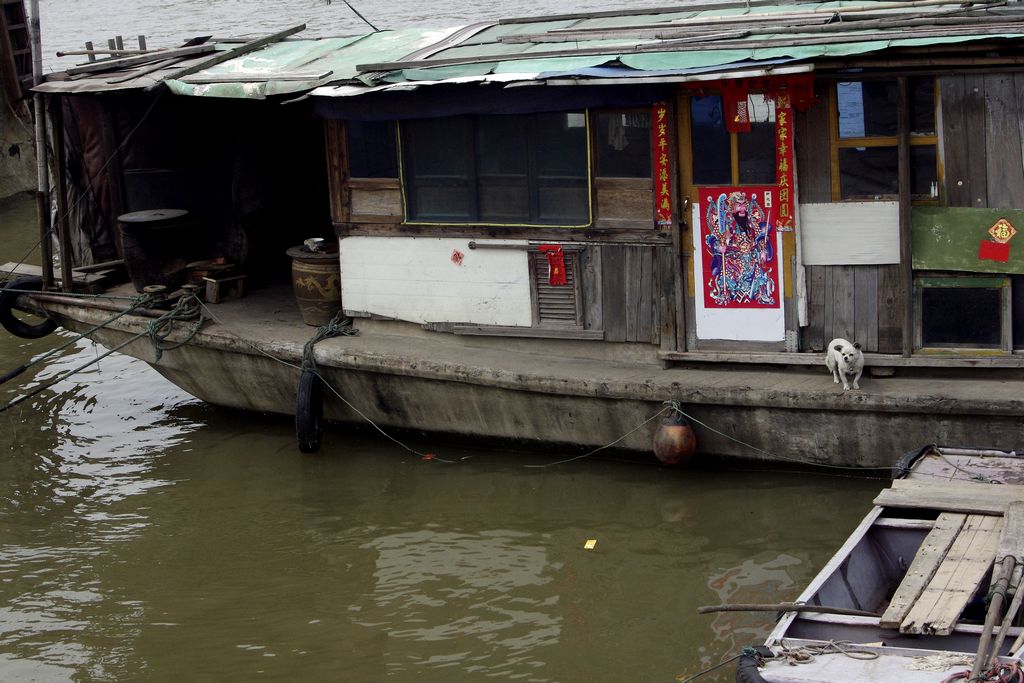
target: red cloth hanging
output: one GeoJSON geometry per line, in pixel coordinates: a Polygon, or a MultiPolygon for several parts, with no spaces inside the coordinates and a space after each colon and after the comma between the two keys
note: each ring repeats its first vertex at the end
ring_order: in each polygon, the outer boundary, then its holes
{"type": "Polygon", "coordinates": [[[991,260],[1005,263],[1009,261],[1010,253],[1010,243],[1002,243],[986,240],[981,240],[978,255],[979,260],[991,260]]]}
{"type": "Polygon", "coordinates": [[[740,81],[729,81],[722,84],[722,93],[725,124],[727,131],[731,133],[745,133],[751,130],[748,101],[748,86],[746,82],[740,81]]]}
{"type": "Polygon", "coordinates": [[[560,245],[554,244],[543,244],[538,247],[540,251],[546,254],[549,268],[548,279],[549,286],[562,286],[567,285],[567,279],[564,261],[564,253],[560,245]]]}

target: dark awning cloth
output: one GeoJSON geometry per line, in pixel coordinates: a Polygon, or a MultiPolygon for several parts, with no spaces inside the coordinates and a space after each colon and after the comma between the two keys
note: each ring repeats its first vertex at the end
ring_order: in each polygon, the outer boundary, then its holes
{"type": "Polygon", "coordinates": [[[315,97],[314,112],[324,118],[371,121],[426,118],[470,114],[518,114],[536,112],[580,110],[585,108],[646,106],[658,101],[666,101],[674,97],[675,85],[649,84],[633,86],[559,86],[529,85],[509,87],[497,84],[475,85],[433,85],[423,89],[407,91],[386,91],[350,97],[315,97]]]}

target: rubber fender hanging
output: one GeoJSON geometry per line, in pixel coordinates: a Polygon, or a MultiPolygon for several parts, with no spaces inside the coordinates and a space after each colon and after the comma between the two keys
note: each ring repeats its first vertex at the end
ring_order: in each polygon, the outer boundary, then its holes
{"type": "Polygon", "coordinates": [[[739,658],[736,669],[735,681],[738,683],[766,683],[758,667],[758,660],[754,657],[748,655],[744,655],[739,658]]]}
{"type": "Polygon", "coordinates": [[[10,333],[18,337],[29,339],[37,339],[47,336],[57,328],[57,323],[53,320],[48,318],[40,323],[33,325],[26,323],[15,316],[13,310],[14,305],[21,292],[12,290],[20,290],[41,291],[43,282],[41,277],[30,276],[12,279],[0,292],[0,325],[10,333]]]}
{"type": "Polygon", "coordinates": [[[301,453],[314,453],[319,450],[323,434],[323,391],[320,378],[315,371],[306,369],[302,372],[298,385],[296,403],[295,423],[297,444],[301,453]]]}

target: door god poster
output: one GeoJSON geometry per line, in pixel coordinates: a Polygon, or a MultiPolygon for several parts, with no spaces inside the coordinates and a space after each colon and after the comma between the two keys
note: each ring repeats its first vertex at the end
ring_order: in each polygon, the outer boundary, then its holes
{"type": "Polygon", "coordinates": [[[773,213],[777,190],[776,186],[700,188],[701,251],[704,306],[709,309],[780,308],[779,273],[779,257],[776,240],[776,217],[773,213]]]}

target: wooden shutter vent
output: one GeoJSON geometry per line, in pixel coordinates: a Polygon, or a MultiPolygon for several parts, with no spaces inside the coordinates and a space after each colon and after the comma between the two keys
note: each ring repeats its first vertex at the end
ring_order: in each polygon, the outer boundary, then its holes
{"type": "Polygon", "coordinates": [[[563,253],[567,284],[554,286],[549,283],[549,268],[546,254],[532,249],[529,255],[534,326],[542,327],[556,327],[574,329],[583,329],[583,316],[579,277],[579,252],[575,250],[567,250],[563,253]]]}

